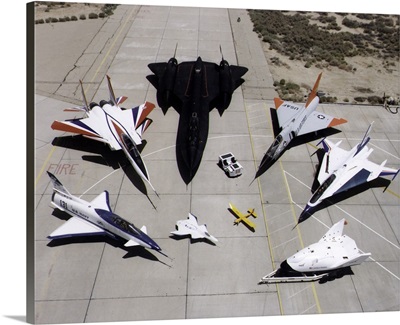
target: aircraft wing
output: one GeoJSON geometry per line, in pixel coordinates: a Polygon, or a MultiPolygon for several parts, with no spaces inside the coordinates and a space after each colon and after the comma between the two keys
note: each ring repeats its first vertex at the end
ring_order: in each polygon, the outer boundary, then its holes
{"type": "Polygon", "coordinates": [[[89,203],[93,206],[97,206],[95,207],[98,208],[112,212],[111,209],[109,202],[109,192],[107,191],[105,191],[99,195],[89,203]]]}
{"type": "Polygon", "coordinates": [[[292,102],[286,101],[281,100],[283,99],[278,98],[274,98],[275,108],[276,109],[279,126],[282,128],[292,120],[296,114],[305,109],[304,105],[299,105],[292,102]]]}
{"type": "Polygon", "coordinates": [[[231,203],[229,203],[230,208],[235,215],[236,213],[237,217],[244,219],[247,219],[243,217],[245,216],[231,203]]]}
{"type": "Polygon", "coordinates": [[[309,133],[336,126],[347,122],[347,120],[340,118],[336,118],[321,112],[315,111],[310,114],[310,115],[301,128],[297,134],[298,136],[309,133]]]}
{"type": "Polygon", "coordinates": [[[57,120],[52,123],[51,128],[56,130],[73,133],[82,135],[88,138],[108,144],[113,150],[117,150],[121,149],[120,145],[115,139],[112,134],[105,115],[100,107],[94,107],[90,112],[88,117],[83,118],[71,119],[63,121],[59,121],[57,120]]]}
{"type": "MultiPolygon", "coordinates": [[[[183,102],[190,100],[192,95],[193,87],[191,87],[192,79],[194,73],[195,61],[189,61],[187,62],[183,62],[178,65],[174,89],[174,94],[183,102]]],[[[201,96],[208,99],[208,101],[212,101],[219,93],[219,82],[218,65],[214,63],[208,62],[203,62],[205,71],[204,70],[205,79],[202,80],[201,89],[201,96]]]]}
{"type": "Polygon", "coordinates": [[[106,232],[102,229],[93,224],[86,221],[78,217],[72,217],[48,236],[49,239],[57,239],[73,237],[81,236],[98,235],[106,234],[106,232]]]}

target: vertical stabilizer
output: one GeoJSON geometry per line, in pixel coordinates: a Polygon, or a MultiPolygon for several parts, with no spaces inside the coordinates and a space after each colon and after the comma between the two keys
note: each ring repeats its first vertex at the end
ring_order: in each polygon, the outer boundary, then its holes
{"type": "Polygon", "coordinates": [[[82,80],[80,80],[81,89],[83,100],[83,107],[86,112],[90,111],[89,110],[89,107],[85,93],[83,86],[82,80]]]}
{"type": "Polygon", "coordinates": [[[318,92],[319,83],[322,75],[322,71],[318,76],[318,77],[310,94],[306,103],[305,107],[307,108],[312,101],[317,95],[317,90],[318,92]]]}
{"type": "Polygon", "coordinates": [[[48,174],[53,184],[53,189],[57,191],[68,195],[71,196],[71,194],[69,192],[61,183],[53,174],[47,171],[48,174]]]}
{"type": "Polygon", "coordinates": [[[110,101],[112,105],[117,106],[120,104],[122,104],[127,98],[126,96],[122,96],[117,98],[116,99],[114,91],[111,84],[111,79],[107,74],[107,82],[108,86],[109,94],[110,101]]]}
{"type": "Polygon", "coordinates": [[[342,219],[331,227],[325,235],[321,238],[320,242],[323,241],[334,241],[340,237],[342,236],[343,232],[344,225],[348,223],[347,222],[344,218],[342,219]]]}

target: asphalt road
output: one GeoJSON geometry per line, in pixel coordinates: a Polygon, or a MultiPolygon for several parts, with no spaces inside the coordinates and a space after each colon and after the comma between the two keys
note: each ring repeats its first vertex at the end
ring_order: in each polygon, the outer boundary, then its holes
{"type": "MultiPolygon", "coordinates": [[[[384,194],[381,188],[373,189],[318,212],[310,219],[292,230],[302,209],[308,200],[316,163],[314,143],[291,149],[267,172],[249,186],[262,156],[273,139],[269,109],[276,95],[271,75],[258,38],[252,31],[252,25],[245,10],[121,5],[108,19],[36,25],[35,142],[35,230],[35,266],[34,318],[36,323],[73,323],[113,321],[211,318],[242,316],[268,316],[399,311],[400,307],[400,224],[399,219],[400,185],[398,177],[384,194]],[[117,96],[128,96],[126,103],[133,107],[147,100],[156,103],[155,90],[145,78],[150,72],[146,64],[168,60],[173,54],[177,43],[177,61],[195,60],[199,55],[204,60],[218,63],[221,58],[219,45],[229,63],[249,67],[243,86],[235,91],[230,108],[220,117],[214,109],[210,114],[209,138],[198,173],[188,187],[180,178],[175,159],[175,142],[178,115],[172,108],[164,116],[159,108],[150,113],[154,122],[144,135],[147,144],[142,153],[159,198],[132,173],[94,162],[96,154],[81,150],[52,145],[54,138],[69,135],[50,129],[51,122],[79,116],[62,109],[82,104],[79,83],[81,78],[89,100],[99,101],[108,98],[105,75],[110,76],[117,96]],[[109,191],[113,211],[138,226],[146,225],[149,234],[172,259],[141,249],[127,250],[114,242],[100,238],[49,243],[47,236],[65,221],[65,216],[55,213],[50,206],[52,187],[46,171],[53,172],[71,193],[89,201],[105,189],[109,191]],[[280,262],[304,247],[319,240],[331,226],[343,218],[349,221],[344,232],[355,240],[361,250],[372,254],[370,259],[353,269],[354,274],[324,284],[314,283],[258,285],[259,279],[279,266],[280,262]],[[218,245],[169,237],[177,220],[186,219],[189,211],[195,214],[219,241],[218,245]],[[217,165],[218,155],[232,151],[244,168],[242,177],[228,179],[217,165]],[[243,211],[253,207],[258,213],[255,233],[241,225],[233,226],[234,217],[228,210],[230,201],[243,211]]],[[[321,105],[319,110],[349,120],[339,128],[342,132],[332,137],[349,149],[361,139],[369,124],[374,121],[370,145],[374,150],[370,158],[378,164],[387,158],[387,165],[396,169],[400,167],[399,118],[379,106],[321,105]]]]}

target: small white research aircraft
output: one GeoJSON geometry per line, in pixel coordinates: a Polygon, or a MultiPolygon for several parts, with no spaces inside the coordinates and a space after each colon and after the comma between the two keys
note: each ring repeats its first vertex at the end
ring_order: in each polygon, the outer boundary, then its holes
{"type": "Polygon", "coordinates": [[[119,239],[125,241],[124,247],[141,246],[154,250],[165,256],[160,247],[156,242],[147,235],[147,231],[144,225],[140,230],[133,224],[120,217],[111,211],[108,191],[103,192],[90,202],[85,201],[70,194],[70,193],[51,172],[47,172],[53,184],[53,192],[51,204],[56,208],[67,213],[72,216],[70,219],[54,231],[47,237],[50,239],[57,239],[75,237],[81,236],[106,235],[114,239],[119,239]]]}
{"type": "MultiPolygon", "coordinates": [[[[286,101],[279,98],[274,98],[275,110],[271,108],[271,114],[273,122],[273,128],[275,139],[265,154],[256,173],[255,178],[257,178],[269,169],[281,156],[284,152],[292,147],[302,144],[306,142],[318,139],[323,137],[321,131],[333,127],[347,122],[345,119],[332,117],[327,114],[316,111],[319,101],[317,93],[322,73],[320,73],[309,96],[305,105],[301,105],[286,101]]],[[[334,128],[328,132],[334,133],[334,128]]]]}
{"type": "Polygon", "coordinates": [[[214,243],[217,243],[218,241],[214,236],[210,235],[205,224],[200,226],[198,223],[197,217],[190,213],[188,219],[184,220],[178,220],[176,224],[177,230],[170,233],[172,234],[180,236],[190,235],[192,239],[199,239],[204,238],[209,240],[214,243]]]}
{"type": "Polygon", "coordinates": [[[366,146],[370,139],[368,135],[371,129],[372,125],[371,123],[361,142],[348,151],[339,147],[342,141],[337,142],[336,144],[324,138],[321,142],[323,146],[324,154],[320,159],[319,170],[316,174],[312,190],[313,194],[303,211],[299,217],[299,223],[310,217],[315,211],[319,209],[318,206],[326,200],[329,200],[335,196],[342,195],[347,197],[353,196],[348,192],[358,187],[367,184],[380,177],[393,175],[392,181],[385,180],[387,184],[384,190],[384,192],[400,171],[392,168],[385,167],[387,160],[383,161],[380,165],[374,163],[368,160],[369,155],[372,153],[373,149],[366,146]]]}
{"type": "Polygon", "coordinates": [[[82,81],[80,81],[83,99],[83,106],[66,109],[64,111],[84,112],[87,117],[67,120],[65,121],[55,121],[51,124],[52,129],[79,134],[87,138],[108,144],[111,150],[122,150],[140,177],[147,182],[156,194],[158,194],[150,182],[149,174],[137,146],[142,143],[142,136],[145,131],[153,121],[146,116],[154,109],[155,105],[147,101],[143,104],[137,107],[130,109],[122,109],[119,105],[123,103],[128,97],[123,96],[116,98],[111,83],[110,78],[107,74],[107,79],[110,101],[101,100],[99,106],[96,102],[88,104],[83,87],[82,81]]]}
{"type": "Polygon", "coordinates": [[[346,222],[344,218],[331,227],[325,235],[317,242],[301,250],[280,264],[280,268],[263,277],[258,284],[280,283],[278,282],[306,282],[317,281],[324,282],[335,279],[347,274],[353,274],[350,267],[360,264],[370,257],[371,253],[363,253],[357,246],[354,240],[343,234],[343,229],[346,222]]]}

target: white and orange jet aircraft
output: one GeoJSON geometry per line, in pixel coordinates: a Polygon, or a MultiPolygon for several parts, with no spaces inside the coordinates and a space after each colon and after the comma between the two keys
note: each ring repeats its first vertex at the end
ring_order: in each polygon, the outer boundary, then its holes
{"type": "Polygon", "coordinates": [[[281,157],[284,152],[292,147],[327,136],[327,133],[336,133],[340,131],[333,129],[333,127],[347,122],[344,118],[336,118],[324,113],[316,111],[319,101],[317,93],[322,73],[320,73],[309,96],[305,105],[282,100],[279,98],[274,98],[275,109],[271,108],[271,114],[275,139],[263,157],[255,176],[255,179],[265,172],[281,157]],[[323,130],[326,134],[321,134],[323,130]],[[331,128],[329,131],[325,130],[331,128]]]}
{"type": "Polygon", "coordinates": [[[111,83],[110,78],[107,74],[107,79],[110,101],[101,100],[100,105],[96,103],[92,103],[88,104],[83,87],[82,81],[80,81],[83,99],[83,106],[65,109],[65,111],[81,112],[85,112],[85,117],[61,121],[55,121],[51,124],[52,129],[79,134],[87,138],[108,144],[112,151],[122,150],[140,177],[147,182],[156,194],[157,193],[150,181],[149,173],[137,147],[138,145],[142,144],[142,135],[153,121],[146,116],[154,109],[155,105],[147,101],[141,105],[131,109],[121,108],[119,105],[123,103],[128,97],[123,96],[116,98],[111,83]]]}

